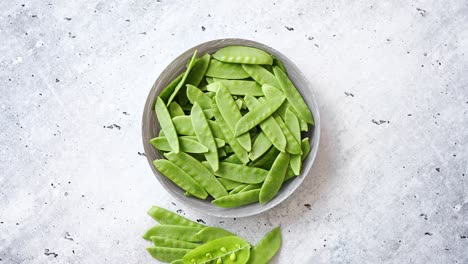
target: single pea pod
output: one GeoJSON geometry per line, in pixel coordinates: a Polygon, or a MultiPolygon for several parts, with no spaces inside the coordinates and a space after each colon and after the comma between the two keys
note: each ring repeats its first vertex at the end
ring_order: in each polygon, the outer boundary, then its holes
{"type": "Polygon", "coordinates": [[[250,250],[251,246],[243,239],[239,237],[235,236],[229,236],[213,240],[193,250],[186,254],[183,258],[184,264],[200,264],[217,263],[219,258],[222,260],[218,263],[229,264],[245,264],[248,260],[250,256],[250,250]]]}
{"type": "Polygon", "coordinates": [[[294,85],[285,73],[276,65],[273,69],[276,77],[288,101],[294,109],[301,119],[305,120],[308,124],[314,125],[313,116],[304,100],[294,85]]]}
{"type": "Polygon", "coordinates": [[[228,231],[221,228],[213,227],[205,227],[196,234],[197,240],[198,238],[201,242],[206,243],[219,238],[230,236],[234,236],[235,235],[228,231]]]}
{"type": "Polygon", "coordinates": [[[239,186],[244,184],[238,182],[223,178],[218,178],[218,181],[224,186],[227,191],[232,190],[239,186]]]}
{"type": "Polygon", "coordinates": [[[196,102],[199,104],[202,109],[211,109],[212,99],[208,97],[205,93],[198,88],[192,85],[187,85],[187,96],[190,102],[193,104],[196,102]]]}
{"type": "Polygon", "coordinates": [[[198,242],[200,241],[196,238],[196,234],[203,228],[201,227],[184,226],[176,225],[158,225],[153,227],[146,231],[146,232],[142,237],[147,240],[151,240],[151,237],[155,236],[164,237],[185,241],[190,242],[198,242]]]}
{"type": "Polygon", "coordinates": [[[213,170],[217,172],[219,165],[219,159],[217,147],[212,132],[210,128],[207,120],[200,106],[195,102],[192,109],[191,115],[192,125],[199,142],[206,146],[208,148],[208,152],[204,154],[208,162],[213,170]]]}
{"type": "Polygon", "coordinates": [[[161,127],[164,132],[164,134],[168,139],[169,144],[172,150],[177,153],[180,149],[179,143],[175,127],[173,123],[169,112],[166,106],[160,97],[157,97],[155,105],[155,111],[159,122],[161,127]]]}
{"type": "Polygon", "coordinates": [[[217,92],[220,86],[219,84],[221,84],[225,86],[229,91],[232,95],[240,95],[244,96],[248,94],[252,95],[253,96],[263,96],[263,92],[260,85],[258,85],[255,81],[237,80],[233,80],[215,79],[215,83],[207,85],[207,90],[213,92],[217,92]]]}
{"type": "Polygon", "coordinates": [[[302,139],[301,144],[302,151],[303,153],[301,157],[301,160],[304,161],[307,157],[310,152],[311,149],[309,141],[309,137],[302,139]]]}
{"type": "Polygon", "coordinates": [[[263,132],[262,133],[261,131],[255,139],[253,143],[251,152],[249,153],[249,157],[252,161],[257,159],[269,150],[272,145],[271,141],[268,138],[263,132]]]}
{"type": "Polygon", "coordinates": [[[218,198],[212,201],[213,204],[219,207],[226,208],[233,208],[242,206],[258,202],[259,200],[260,189],[255,189],[249,191],[237,193],[232,195],[225,196],[220,198],[218,198]]]}
{"type": "Polygon", "coordinates": [[[248,186],[247,184],[244,184],[240,185],[235,188],[229,192],[229,195],[237,194],[238,193],[243,189],[248,186]]]}
{"type": "Polygon", "coordinates": [[[186,82],[186,83],[194,86],[198,86],[202,80],[209,65],[211,56],[209,55],[211,54],[205,54],[200,58],[198,59],[190,72],[187,77],[186,82]]]}
{"type": "Polygon", "coordinates": [[[152,246],[147,248],[147,250],[153,258],[154,258],[160,261],[168,263],[181,258],[191,251],[191,249],[174,248],[158,247],[152,246]]]}
{"type": "MultiPolygon", "coordinates": [[[[219,169],[214,173],[216,176],[243,183],[252,184],[259,183],[265,180],[266,176],[267,178],[268,171],[260,168],[257,168],[244,165],[225,162],[219,162],[219,169]]],[[[206,165],[206,163],[202,162],[206,165]]]]}
{"type": "Polygon", "coordinates": [[[278,227],[272,230],[264,236],[261,241],[251,249],[251,254],[247,264],[267,264],[273,257],[277,253],[281,246],[282,242],[281,229],[278,227]]]}
{"type": "Polygon", "coordinates": [[[226,63],[216,60],[212,59],[208,68],[208,69],[205,74],[206,76],[211,77],[226,79],[244,79],[249,77],[249,75],[243,70],[241,65],[238,64],[226,63]]]}
{"type": "MultiPolygon", "coordinates": [[[[217,148],[219,148],[224,147],[226,143],[223,139],[217,138],[215,138],[215,142],[217,146],[217,148]]],[[[198,140],[196,136],[182,136],[178,138],[181,139],[181,138],[194,140],[198,142],[197,140],[198,140]]]]}
{"type": "Polygon", "coordinates": [[[171,95],[174,91],[177,86],[180,82],[185,74],[185,72],[183,72],[180,74],[163,89],[159,95],[164,102],[166,103],[171,95]]]}
{"type": "Polygon", "coordinates": [[[260,189],[262,185],[261,183],[257,184],[250,184],[246,186],[241,190],[240,189],[240,193],[256,189],[260,189]]]}
{"type": "Polygon", "coordinates": [[[147,212],[148,216],[149,215],[159,223],[162,225],[175,225],[186,226],[197,227],[201,228],[205,227],[204,225],[194,222],[188,219],[170,211],[160,207],[156,206],[152,206],[147,212]]]}
{"type": "Polygon", "coordinates": [[[264,204],[273,199],[279,190],[283,182],[289,163],[290,159],[290,155],[285,152],[281,152],[276,159],[271,168],[264,182],[260,191],[259,198],[260,204],[264,204]]]}
{"type": "Polygon", "coordinates": [[[263,67],[259,65],[251,65],[243,64],[242,67],[246,73],[247,72],[250,76],[251,78],[261,85],[267,84],[280,88],[279,84],[275,76],[269,71],[263,67]]]}
{"type": "Polygon", "coordinates": [[[190,176],[183,170],[172,162],[168,160],[161,159],[153,161],[154,166],[158,169],[159,172],[168,178],[177,185],[184,190],[196,197],[201,199],[205,199],[208,195],[203,187],[190,176]]]}
{"type": "Polygon", "coordinates": [[[242,164],[243,164],[243,163],[236,154],[233,154],[229,156],[224,159],[223,161],[231,163],[242,164]]]}
{"type": "Polygon", "coordinates": [[[170,104],[178,93],[180,89],[184,86],[186,79],[195,63],[196,58],[197,54],[197,50],[195,50],[193,55],[187,67],[187,69],[186,71],[170,96],[167,101],[167,104],[170,104]]]}
{"type": "MultiPolygon", "coordinates": [[[[301,134],[299,120],[296,116],[291,110],[292,109],[288,108],[287,109],[285,113],[285,118],[284,120],[286,125],[293,136],[296,140],[297,142],[301,142],[301,134]]],[[[290,165],[295,175],[299,175],[301,170],[302,164],[301,155],[299,154],[295,154],[297,155],[291,155],[290,161],[290,165]]]]}
{"type": "Polygon", "coordinates": [[[243,46],[228,46],[218,50],[218,51],[213,54],[214,58],[220,61],[231,63],[254,64],[262,64],[273,65],[273,59],[271,55],[264,51],[256,48],[243,46]]]}
{"type": "MultiPolygon", "coordinates": [[[[208,152],[208,148],[202,144],[195,140],[187,138],[180,137],[178,138],[180,147],[180,151],[190,153],[204,153],[208,152]]],[[[172,150],[166,137],[158,137],[151,139],[150,142],[154,147],[162,151],[172,151],[172,150]]]]}
{"type": "MultiPolygon", "coordinates": [[[[192,125],[191,120],[191,116],[177,116],[172,119],[172,121],[177,132],[180,135],[195,136],[195,132],[192,125]]],[[[214,137],[219,138],[225,140],[225,136],[216,122],[212,120],[208,120],[209,125],[214,137]]]]}
{"type": "Polygon", "coordinates": [[[169,104],[168,109],[171,117],[180,116],[184,116],[185,114],[183,110],[180,105],[176,102],[174,101],[169,104]]]}
{"type": "Polygon", "coordinates": [[[200,244],[170,238],[157,236],[152,236],[151,239],[153,242],[154,246],[158,247],[173,248],[190,249],[194,249],[201,245],[200,244]]]}
{"type": "Polygon", "coordinates": [[[258,159],[249,164],[251,165],[249,166],[261,168],[266,170],[270,170],[273,163],[280,152],[279,150],[274,147],[272,147],[262,156],[258,159]]]}
{"type": "Polygon", "coordinates": [[[294,178],[296,176],[292,169],[291,170],[291,166],[288,166],[285,177],[283,181],[283,183],[289,180],[290,179],[294,178]]]}

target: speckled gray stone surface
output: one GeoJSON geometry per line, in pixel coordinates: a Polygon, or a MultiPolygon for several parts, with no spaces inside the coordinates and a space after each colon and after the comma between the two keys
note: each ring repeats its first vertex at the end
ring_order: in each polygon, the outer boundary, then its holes
{"type": "Polygon", "coordinates": [[[183,211],[184,215],[234,232],[254,243],[273,227],[282,225],[284,245],[272,263],[468,263],[468,128],[468,7],[465,1],[353,1],[168,1],[14,1],[0,1],[0,263],[155,263],[143,249],[149,244],[139,237],[154,222],[144,213],[152,204],[183,211]],[[141,133],[141,114],[148,91],[156,77],[171,60],[190,47],[208,40],[226,37],[248,38],[267,44],[282,52],[299,66],[314,87],[320,107],[323,127],[321,143],[316,163],[301,187],[281,205],[262,215],[240,219],[220,219],[197,213],[174,202],[155,179],[142,152],[141,133]]]}

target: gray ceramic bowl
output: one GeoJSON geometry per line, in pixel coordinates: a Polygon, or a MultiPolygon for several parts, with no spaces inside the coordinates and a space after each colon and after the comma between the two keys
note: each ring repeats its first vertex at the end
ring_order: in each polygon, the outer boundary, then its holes
{"type": "Polygon", "coordinates": [[[311,86],[295,64],[282,54],[270,47],[260,43],[243,39],[219,39],[200,44],[186,51],[169,64],[157,79],[152,87],[147,99],[143,113],[142,133],[144,149],[150,166],[158,180],[169,193],[180,202],[196,210],[209,215],[221,217],[244,217],[254,215],[265,211],[274,207],[283,201],[297,189],[309,172],[312,166],[316,156],[319,143],[320,133],[320,118],[317,104],[311,86]],[[274,55],[282,61],[286,68],[289,76],[305,100],[311,110],[315,120],[315,126],[309,129],[308,136],[310,139],[311,151],[307,158],[303,163],[302,174],[296,177],[284,184],[274,199],[263,205],[257,203],[237,208],[225,209],[214,206],[209,200],[201,200],[196,198],[184,196],[184,191],[177,186],[167,178],[159,173],[152,164],[152,160],[163,158],[158,151],[155,150],[149,142],[150,139],[158,136],[160,128],[153,108],[156,97],[168,83],[186,69],[185,65],[187,61],[192,55],[194,50],[198,50],[198,56],[208,53],[212,54],[220,48],[231,45],[241,45],[255,47],[274,55]]]}

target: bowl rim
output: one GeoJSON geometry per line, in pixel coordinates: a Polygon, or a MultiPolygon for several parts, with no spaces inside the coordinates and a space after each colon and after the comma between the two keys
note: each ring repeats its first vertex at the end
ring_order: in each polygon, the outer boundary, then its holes
{"type": "MultiPolygon", "coordinates": [[[[256,215],[267,211],[275,207],[280,204],[292,195],[300,186],[314,165],[320,143],[321,127],[320,113],[318,104],[316,100],[316,96],[309,81],[295,63],[283,54],[275,49],[265,44],[253,40],[238,38],[222,38],[206,41],[198,44],[183,52],[170,62],[166,66],[160,73],[150,89],[143,109],[142,126],[142,141],[145,153],[145,155],[152,146],[145,137],[145,124],[151,111],[147,111],[147,109],[153,109],[155,98],[151,97],[153,90],[157,89],[158,84],[165,73],[170,71],[171,65],[175,62],[183,58],[187,54],[191,54],[201,46],[225,42],[244,42],[241,44],[227,44],[230,45],[238,45],[251,46],[262,49],[266,48],[270,54],[280,57],[282,62],[295,70],[298,79],[301,79],[304,83],[304,89],[298,89],[310,93],[310,105],[306,103],[313,113],[314,122],[312,138],[310,140],[311,150],[307,158],[303,163],[307,160],[308,164],[307,168],[302,167],[303,171],[289,182],[300,181],[296,185],[289,189],[289,193],[283,197],[276,196],[273,200],[261,206],[260,210],[251,210],[253,211],[235,214],[236,209],[257,205],[258,203],[248,205],[236,208],[216,208],[224,213],[217,214],[210,211],[208,212],[189,204],[178,196],[173,194],[173,190],[162,180],[163,175],[153,167],[153,160],[146,154],[147,160],[152,170],[154,175],[166,191],[176,200],[189,208],[207,215],[224,218],[241,217],[246,217],[256,215]]],[[[156,97],[161,92],[163,88],[156,93],[156,97]]],[[[194,198],[186,197],[189,199],[196,199],[194,198]]]]}

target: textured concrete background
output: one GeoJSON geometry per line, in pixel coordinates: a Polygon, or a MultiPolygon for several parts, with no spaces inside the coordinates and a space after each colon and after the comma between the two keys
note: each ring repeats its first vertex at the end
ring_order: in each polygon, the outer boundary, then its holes
{"type": "Polygon", "coordinates": [[[284,237],[283,247],[273,263],[468,263],[468,145],[468,6],[466,1],[305,1],[171,1],[167,0],[121,1],[0,1],[0,263],[155,263],[144,250],[148,244],[139,237],[154,222],[144,213],[153,203],[174,210],[181,209],[186,216],[228,229],[255,243],[271,228],[281,224],[284,237]],[[303,71],[314,87],[322,114],[323,136],[316,164],[302,186],[288,200],[267,213],[243,219],[218,219],[195,212],[175,202],[156,181],[142,152],[140,132],[143,105],[153,81],[168,63],[185,50],[201,42],[223,37],[241,37],[265,43],[289,56],[303,71]]]}

